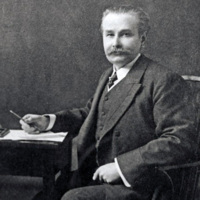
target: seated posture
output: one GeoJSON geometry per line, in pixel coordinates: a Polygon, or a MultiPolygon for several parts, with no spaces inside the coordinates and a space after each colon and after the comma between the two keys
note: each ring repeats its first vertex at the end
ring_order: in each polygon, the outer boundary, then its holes
{"type": "MultiPolygon", "coordinates": [[[[43,115],[39,115],[29,114],[24,116],[20,122],[24,130],[28,132],[41,132],[47,130],[51,130],[55,132],[68,131],[74,138],[76,142],[78,162],[77,169],[69,174],[61,174],[61,177],[57,180],[54,199],[71,200],[143,200],[150,199],[156,187],[167,184],[170,178],[175,178],[179,174],[174,172],[173,177],[158,170],[158,167],[163,166],[174,165],[189,162],[195,157],[195,153],[197,146],[197,135],[195,127],[195,111],[190,101],[188,88],[186,82],[178,75],[148,58],[141,53],[141,49],[145,43],[149,29],[149,16],[141,9],[137,9],[122,6],[124,7],[107,9],[103,14],[101,26],[105,55],[112,66],[103,73],[100,79],[96,90],[93,97],[87,103],[86,107],[82,108],[61,111],[55,114],[43,115]]],[[[42,199],[42,192],[35,197],[35,199],[42,199]]]]}

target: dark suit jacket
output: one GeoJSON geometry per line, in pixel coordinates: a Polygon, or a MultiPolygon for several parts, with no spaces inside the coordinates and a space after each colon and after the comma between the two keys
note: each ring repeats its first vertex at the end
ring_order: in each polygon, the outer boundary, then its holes
{"type": "MultiPolygon", "coordinates": [[[[109,162],[113,162],[116,156],[122,173],[133,188],[141,184],[149,184],[149,181],[155,178],[155,172],[158,166],[163,166],[187,162],[193,159],[197,148],[197,135],[195,127],[195,111],[189,99],[188,88],[186,82],[178,75],[169,71],[164,67],[149,59],[142,55],[135,64],[124,80],[123,90],[119,91],[111,106],[104,125],[104,132],[102,137],[97,143],[98,155],[99,163],[104,164],[109,162]],[[108,158],[106,155],[108,148],[111,153],[108,158]],[[108,135],[110,139],[110,146],[107,141],[108,135]]],[[[87,157],[88,149],[93,149],[95,142],[95,131],[98,103],[112,69],[108,69],[101,77],[98,86],[94,95],[85,108],[62,111],[56,114],[57,118],[53,130],[56,131],[68,131],[76,136],[78,132],[78,147],[79,155],[87,157]]]]}

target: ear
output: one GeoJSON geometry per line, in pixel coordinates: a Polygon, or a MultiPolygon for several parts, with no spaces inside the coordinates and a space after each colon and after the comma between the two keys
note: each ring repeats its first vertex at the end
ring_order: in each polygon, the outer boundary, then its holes
{"type": "Polygon", "coordinates": [[[145,31],[141,36],[141,43],[144,44],[147,38],[147,33],[145,31]]]}

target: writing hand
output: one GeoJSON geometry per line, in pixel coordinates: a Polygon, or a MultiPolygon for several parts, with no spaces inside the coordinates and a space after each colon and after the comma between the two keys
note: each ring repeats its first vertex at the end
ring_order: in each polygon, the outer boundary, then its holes
{"type": "Polygon", "coordinates": [[[100,179],[98,180],[103,181],[107,183],[111,183],[115,182],[120,179],[120,176],[117,170],[116,165],[115,163],[108,163],[110,164],[106,164],[98,168],[95,172],[93,176],[93,180],[95,180],[100,179]]]}
{"type": "Polygon", "coordinates": [[[25,115],[22,119],[21,121],[20,119],[21,128],[26,132],[32,134],[38,134],[40,132],[45,131],[49,123],[49,118],[46,117],[42,115],[29,114],[25,115]]]}

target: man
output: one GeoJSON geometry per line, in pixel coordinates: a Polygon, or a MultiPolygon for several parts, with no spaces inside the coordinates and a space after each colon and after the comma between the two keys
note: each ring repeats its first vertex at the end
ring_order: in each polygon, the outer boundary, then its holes
{"type": "MultiPolygon", "coordinates": [[[[104,72],[100,79],[99,83],[93,98],[89,100],[85,108],[62,111],[53,115],[27,115],[23,118],[26,123],[20,121],[24,130],[28,132],[37,132],[36,126],[40,131],[51,130],[56,132],[61,131],[67,131],[75,137],[76,136],[79,166],[76,175],[80,180],[79,184],[70,182],[71,186],[66,186],[66,190],[75,187],[80,187],[75,189],[70,190],[63,195],[62,200],[86,200],[90,199],[95,200],[112,199],[126,200],[130,199],[135,200],[151,199],[152,194],[156,187],[167,184],[168,177],[160,172],[156,167],[188,162],[194,157],[197,146],[196,142],[197,136],[194,125],[194,112],[192,106],[188,102],[188,98],[187,85],[181,77],[171,72],[164,67],[149,59],[140,53],[146,39],[149,28],[149,18],[147,14],[140,9],[135,9],[131,7],[120,7],[106,10],[103,15],[101,27],[103,38],[103,44],[106,57],[113,67],[104,72]],[[34,124],[35,126],[30,126],[27,124],[34,124]]],[[[62,184],[58,184],[58,191],[62,184]]],[[[61,183],[67,182],[62,179],[61,183]]]]}

